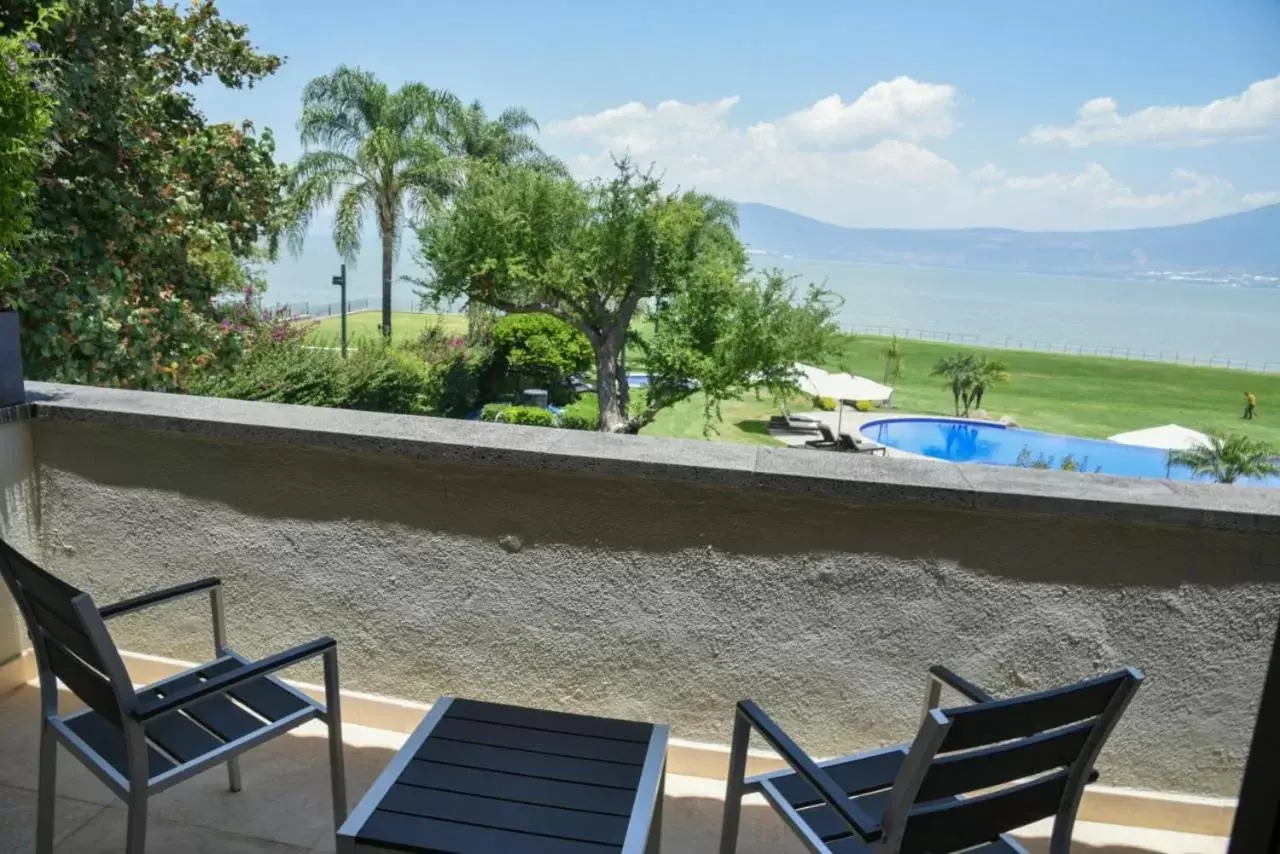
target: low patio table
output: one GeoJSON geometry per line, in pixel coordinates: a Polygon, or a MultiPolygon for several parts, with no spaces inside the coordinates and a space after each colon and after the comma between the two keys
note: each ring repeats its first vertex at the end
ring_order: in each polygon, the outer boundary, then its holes
{"type": "Polygon", "coordinates": [[[659,850],[668,726],[444,697],[438,700],[337,833],[337,854],[390,851],[465,854],[650,854],[659,850]]]}

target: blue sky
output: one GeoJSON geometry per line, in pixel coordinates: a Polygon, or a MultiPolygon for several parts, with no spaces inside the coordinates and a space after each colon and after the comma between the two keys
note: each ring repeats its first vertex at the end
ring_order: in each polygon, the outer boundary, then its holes
{"type": "Polygon", "coordinates": [[[891,3],[839,2],[515,2],[396,0],[219,0],[225,16],[247,24],[259,47],[288,57],[283,70],[251,92],[202,88],[199,102],[213,120],[249,119],[276,132],[279,153],[286,161],[299,153],[295,124],[302,85],[343,62],[368,68],[394,86],[413,79],[482,101],[494,112],[514,103],[528,108],[543,124],[542,143],[584,178],[607,170],[611,151],[654,163],[671,181],[744,201],[762,201],[847,225],[907,227],[994,225],[1029,228],[1110,228],[1183,222],[1280,201],[1280,4],[1273,0],[1149,0],[891,3]]]}

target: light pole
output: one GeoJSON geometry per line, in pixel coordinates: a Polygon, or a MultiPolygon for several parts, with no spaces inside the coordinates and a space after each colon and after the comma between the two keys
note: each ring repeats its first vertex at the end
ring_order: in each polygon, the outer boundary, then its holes
{"type": "Polygon", "coordinates": [[[347,358],[347,285],[346,266],[343,262],[340,274],[332,278],[332,284],[340,288],[340,338],[342,358],[347,358]]]}

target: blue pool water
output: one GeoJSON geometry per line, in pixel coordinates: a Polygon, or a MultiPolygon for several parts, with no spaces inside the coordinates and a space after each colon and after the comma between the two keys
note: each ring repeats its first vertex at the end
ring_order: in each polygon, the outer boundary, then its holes
{"type": "MultiPolygon", "coordinates": [[[[1088,472],[1098,471],[1109,475],[1193,480],[1189,471],[1175,466],[1171,471],[1166,468],[1167,453],[1163,450],[1125,445],[1109,441],[1040,432],[988,423],[978,423],[948,419],[913,418],[869,422],[860,429],[864,435],[889,447],[951,462],[1014,465],[1024,448],[1028,449],[1032,461],[1042,456],[1056,469],[1069,454],[1088,472]]],[[[1242,480],[1240,485],[1280,487],[1280,478],[1272,477],[1264,480],[1242,480]]]]}

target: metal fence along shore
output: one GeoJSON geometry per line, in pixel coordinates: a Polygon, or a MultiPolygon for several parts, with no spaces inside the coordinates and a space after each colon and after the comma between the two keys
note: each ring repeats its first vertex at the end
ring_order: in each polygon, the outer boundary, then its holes
{"type": "MultiPolygon", "coordinates": [[[[888,337],[897,336],[901,339],[1046,353],[1158,362],[1178,365],[1220,368],[1268,373],[1280,373],[1280,354],[1273,360],[1263,361],[1234,358],[1229,355],[1124,347],[1115,347],[1063,344],[1023,337],[987,338],[971,334],[907,327],[876,325],[842,325],[842,329],[849,334],[888,337]]],[[[322,318],[340,314],[341,303],[337,301],[327,303],[304,301],[276,305],[273,309],[300,318],[322,318]]],[[[381,301],[371,297],[348,300],[348,313],[379,310],[381,301]]],[[[398,312],[425,313],[421,303],[412,297],[393,300],[393,310],[398,312]]]]}

